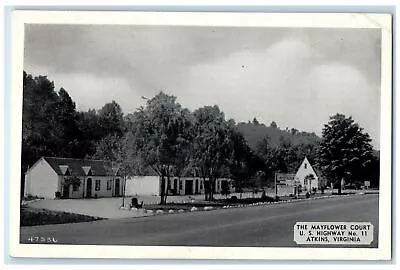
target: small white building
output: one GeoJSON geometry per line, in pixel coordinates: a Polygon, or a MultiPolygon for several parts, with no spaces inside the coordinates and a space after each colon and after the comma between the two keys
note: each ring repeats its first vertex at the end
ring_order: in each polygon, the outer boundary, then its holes
{"type": "Polygon", "coordinates": [[[24,195],[27,196],[29,195],[41,197],[48,199],[54,199],[58,196],[62,198],[82,198],[105,197],[117,197],[122,195],[123,187],[123,183],[122,178],[119,174],[119,169],[109,161],[76,159],[68,158],[42,157],[25,173],[25,186],[24,195]]]}
{"type": "MultiPolygon", "coordinates": [[[[169,183],[166,178],[165,180],[167,185],[168,195],[173,195],[177,196],[182,195],[188,195],[205,194],[205,188],[208,183],[208,178],[204,179],[199,177],[170,177],[169,183]]],[[[160,176],[154,175],[152,176],[139,176],[129,177],[126,182],[126,195],[129,196],[150,195],[157,196],[161,194],[161,181],[160,176]]],[[[225,184],[230,191],[233,191],[232,183],[232,179],[222,178],[219,178],[214,182],[213,191],[220,194],[225,184]]]]}
{"type": "Polygon", "coordinates": [[[302,190],[306,191],[311,192],[313,188],[318,189],[319,187],[319,178],[316,172],[308,160],[306,156],[297,171],[295,175],[295,180],[297,184],[297,185],[302,187],[302,190]]]}

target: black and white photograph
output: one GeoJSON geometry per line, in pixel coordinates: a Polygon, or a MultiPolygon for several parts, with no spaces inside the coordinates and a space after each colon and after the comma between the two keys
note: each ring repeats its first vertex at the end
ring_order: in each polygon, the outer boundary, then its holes
{"type": "MultiPolygon", "coordinates": [[[[64,256],[65,249],[115,248],[116,252],[101,253],[106,257],[167,257],[167,252],[147,254],[130,252],[127,256],[117,252],[118,248],[140,248],[141,251],[194,248],[188,258],[212,258],[247,257],[240,248],[258,249],[248,257],[302,258],[353,258],[390,259],[391,189],[391,29],[389,15],[323,15],[314,14],[271,16],[267,14],[136,13],[124,14],[101,12],[96,14],[49,12],[49,22],[44,21],[46,12],[21,12],[17,22],[20,41],[15,47],[21,61],[13,71],[13,78],[17,78],[16,98],[20,129],[15,138],[18,150],[13,160],[17,161],[13,197],[17,214],[14,238],[25,256],[64,256]],[[280,256],[278,252],[266,254],[264,248],[290,248],[290,252],[280,256]],[[233,249],[225,256],[225,248],[233,249]]],[[[187,257],[183,253],[171,257],[187,257]]]]}

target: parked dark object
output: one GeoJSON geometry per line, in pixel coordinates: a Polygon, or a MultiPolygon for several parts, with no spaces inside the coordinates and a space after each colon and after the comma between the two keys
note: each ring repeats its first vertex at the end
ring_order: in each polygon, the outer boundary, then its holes
{"type": "Polygon", "coordinates": [[[310,193],[308,191],[306,194],[306,198],[310,198],[310,193]]]}
{"type": "Polygon", "coordinates": [[[136,198],[132,198],[131,201],[130,208],[143,208],[143,202],[142,200],[140,204],[138,203],[138,199],[136,198]]]}

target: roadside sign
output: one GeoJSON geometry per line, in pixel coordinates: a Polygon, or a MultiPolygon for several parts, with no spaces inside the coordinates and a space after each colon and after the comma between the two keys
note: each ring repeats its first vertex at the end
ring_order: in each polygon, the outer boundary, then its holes
{"type": "Polygon", "coordinates": [[[277,185],[293,186],[295,182],[295,174],[289,174],[277,173],[276,176],[276,181],[277,185]]]}
{"type": "Polygon", "coordinates": [[[370,186],[370,181],[364,181],[364,186],[367,188],[371,187],[370,186]]]}

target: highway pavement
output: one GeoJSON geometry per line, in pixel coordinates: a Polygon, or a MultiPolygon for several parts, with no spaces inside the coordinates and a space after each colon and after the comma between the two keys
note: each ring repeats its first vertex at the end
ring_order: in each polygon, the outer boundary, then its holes
{"type": "Polygon", "coordinates": [[[21,243],[29,243],[28,239],[32,236],[54,237],[58,244],[113,245],[200,246],[264,247],[296,247],[297,245],[293,240],[293,227],[296,222],[314,222],[318,221],[329,222],[349,221],[370,222],[374,225],[374,240],[370,247],[378,247],[378,207],[379,195],[368,194],[364,195],[345,196],[338,198],[311,200],[282,204],[269,205],[178,214],[160,215],[147,217],[106,220],[85,223],[50,225],[27,227],[22,227],[20,233],[21,243]]]}

